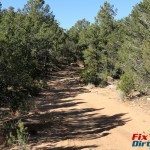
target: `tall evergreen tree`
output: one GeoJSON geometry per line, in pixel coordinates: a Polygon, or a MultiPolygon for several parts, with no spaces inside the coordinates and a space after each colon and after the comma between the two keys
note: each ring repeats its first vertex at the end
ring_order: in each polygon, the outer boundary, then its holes
{"type": "Polygon", "coordinates": [[[87,39],[86,41],[88,27],[90,26],[90,22],[85,19],[84,19],[77,21],[77,22],[68,32],[68,34],[70,38],[70,40],[74,41],[74,42],[76,45],[76,49],[74,51],[76,56],[76,60],[80,60],[83,61],[83,52],[88,46],[87,39]]]}
{"type": "MultiPolygon", "coordinates": [[[[96,52],[94,49],[93,53],[96,53],[97,56],[95,61],[97,62],[97,69],[99,78],[96,78],[104,82],[101,83],[105,83],[107,80],[107,76],[110,76],[115,75],[115,63],[117,57],[118,45],[117,43],[118,37],[117,33],[116,35],[117,28],[116,23],[114,19],[115,14],[116,14],[112,6],[107,2],[105,2],[98,13],[97,17],[96,18],[96,22],[94,26],[93,34],[94,35],[90,37],[93,37],[97,35],[99,35],[95,38],[94,42],[92,38],[91,39],[92,43],[89,43],[89,47],[90,46],[94,44],[95,49],[96,47],[96,52]]],[[[85,51],[85,53],[90,53],[87,51],[90,51],[91,54],[91,48],[85,51]]],[[[90,68],[88,67],[86,67],[85,71],[90,70],[90,68]]],[[[86,62],[87,57],[84,57],[86,62]]],[[[91,62],[89,61],[89,63],[93,63],[91,62]]],[[[86,65],[88,66],[87,62],[86,65]]],[[[90,64],[89,66],[91,66],[90,64]]],[[[94,79],[94,76],[93,77],[94,79]]]]}
{"type": "Polygon", "coordinates": [[[22,10],[15,11],[13,7],[1,11],[0,16],[0,78],[0,88],[1,92],[0,97],[0,104],[7,104],[14,110],[18,109],[26,103],[26,98],[31,95],[36,93],[36,89],[40,86],[39,81],[43,79],[52,69],[56,69],[61,66],[62,62],[69,62],[70,52],[70,48],[66,49],[67,42],[68,38],[66,34],[62,28],[60,28],[51,11],[49,6],[44,4],[44,0],[29,0],[25,6],[22,10]]]}
{"type": "Polygon", "coordinates": [[[135,6],[131,14],[126,20],[126,29],[125,36],[126,34],[126,39],[124,43],[120,52],[120,59],[122,66],[123,69],[125,73],[124,77],[125,76],[129,75],[127,76],[132,76],[134,84],[133,90],[134,89],[140,91],[144,93],[149,93],[150,85],[150,70],[149,61],[150,55],[149,51],[150,47],[150,40],[149,42],[150,36],[150,20],[149,22],[150,14],[150,1],[146,0],[145,0],[136,6],[135,6]],[[128,75],[128,71],[129,72],[131,73],[128,75]]]}

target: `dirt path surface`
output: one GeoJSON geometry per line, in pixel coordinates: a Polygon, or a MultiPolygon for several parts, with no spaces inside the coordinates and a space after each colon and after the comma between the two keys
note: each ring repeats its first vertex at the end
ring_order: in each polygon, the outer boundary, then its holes
{"type": "MultiPolygon", "coordinates": [[[[34,114],[33,112],[29,118],[33,123],[33,127],[37,132],[31,136],[31,143],[30,145],[32,150],[81,150],[79,149],[88,150],[131,150],[133,149],[140,150],[140,148],[132,148],[132,142],[131,138],[133,133],[150,133],[150,117],[146,114],[144,112],[135,110],[126,104],[121,102],[114,85],[111,85],[105,88],[93,88],[88,86],[84,86],[80,83],[78,75],[73,71],[67,70],[65,71],[61,71],[58,73],[53,74],[52,79],[48,83],[49,89],[42,92],[40,98],[36,99],[38,113],[34,114]]],[[[141,150],[146,150],[148,149],[145,145],[141,150]]]]}

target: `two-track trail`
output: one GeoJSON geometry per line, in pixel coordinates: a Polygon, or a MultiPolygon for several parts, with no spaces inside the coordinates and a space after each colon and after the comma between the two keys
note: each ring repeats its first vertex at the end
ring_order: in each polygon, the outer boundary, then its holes
{"type": "Polygon", "coordinates": [[[76,70],[67,69],[64,71],[60,71],[52,75],[52,78],[48,82],[49,88],[41,93],[41,95],[36,101],[37,105],[38,113],[32,114],[29,118],[33,123],[34,129],[38,132],[32,136],[30,143],[32,150],[39,150],[37,149],[46,150],[50,149],[55,150],[78,150],[82,149],[93,150],[130,150],[134,149],[138,150],[142,149],[143,150],[149,149],[145,146],[142,148],[132,148],[132,135],[135,133],[139,133],[143,134],[143,132],[148,133],[150,132],[150,117],[143,112],[132,108],[120,101],[115,86],[109,86],[105,88],[90,88],[87,86],[85,86],[80,83],[78,73],[76,73],[76,70]]]}

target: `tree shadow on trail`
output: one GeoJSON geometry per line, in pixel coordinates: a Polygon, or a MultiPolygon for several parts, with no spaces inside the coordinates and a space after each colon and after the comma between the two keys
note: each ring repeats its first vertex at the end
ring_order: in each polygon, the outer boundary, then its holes
{"type": "MultiPolygon", "coordinates": [[[[97,109],[87,108],[84,109],[75,109],[67,111],[60,112],[58,111],[54,111],[54,112],[37,115],[37,116],[33,118],[40,121],[37,123],[30,124],[28,127],[31,131],[36,130],[36,135],[31,133],[30,140],[31,144],[32,142],[32,146],[39,145],[42,143],[48,143],[48,142],[52,143],[56,143],[65,140],[78,140],[82,141],[87,140],[91,140],[104,137],[110,134],[111,134],[111,129],[117,128],[117,127],[125,125],[125,123],[131,120],[128,118],[124,118],[125,114],[121,113],[110,116],[104,115],[99,115],[96,113],[97,109]]],[[[63,148],[57,148],[53,149],[67,150],[82,149],[82,147],[71,147],[73,148],[67,147],[63,148]]],[[[49,149],[53,148],[50,145],[49,149]]],[[[42,150],[44,149],[43,147],[42,150]]]]}
{"type": "Polygon", "coordinates": [[[56,112],[48,113],[40,115],[34,116],[34,119],[39,120],[40,120],[40,122],[31,124],[27,127],[38,132],[37,133],[35,140],[37,142],[52,142],[54,143],[59,142],[63,140],[77,139],[84,140],[89,140],[103,137],[108,135],[110,130],[115,128],[121,126],[125,125],[126,122],[130,121],[129,118],[122,118],[122,117],[127,114],[120,113],[122,114],[116,114],[111,116],[103,115],[98,115],[94,113],[96,110],[88,108],[85,108],[87,109],[65,111],[63,112],[56,112]]]}
{"type": "MultiPolygon", "coordinates": [[[[50,145],[46,145],[48,146],[42,147],[42,150],[78,150],[87,149],[91,150],[95,148],[97,148],[97,146],[95,145],[81,146],[70,146],[66,147],[62,146],[63,147],[59,147],[49,148],[54,146],[50,145]]],[[[38,148],[35,150],[41,150],[41,148],[38,149],[38,148]]]]}
{"type": "Polygon", "coordinates": [[[53,77],[51,77],[52,79],[48,82],[48,86],[49,88],[45,90],[41,93],[39,98],[36,99],[36,105],[39,111],[41,112],[59,108],[71,107],[76,106],[80,104],[82,104],[84,103],[80,101],[76,99],[77,100],[73,100],[73,98],[82,93],[86,93],[90,92],[82,86],[84,86],[84,84],[80,82],[79,75],[74,71],[60,71],[57,73],[55,73],[51,75],[53,77]],[[71,100],[63,100],[66,99],[68,98],[71,100]]]}
{"type": "MultiPolygon", "coordinates": [[[[28,131],[30,135],[29,139],[32,146],[36,146],[42,144],[40,143],[45,143],[49,142],[54,144],[61,141],[68,140],[80,140],[80,141],[96,139],[101,138],[110,134],[111,134],[110,130],[124,125],[131,119],[125,117],[126,113],[115,114],[110,116],[106,115],[101,115],[99,112],[105,108],[96,109],[92,108],[82,108],[81,105],[85,103],[80,99],[75,99],[74,97],[81,93],[85,93],[90,92],[83,87],[78,79],[73,77],[69,79],[65,80],[66,76],[64,72],[61,81],[61,74],[58,75],[59,78],[55,77],[55,80],[49,83],[50,88],[42,93],[41,92],[41,97],[36,100],[38,111],[38,113],[33,114],[23,119],[29,122],[25,125],[28,127],[28,131]]],[[[46,149],[59,150],[76,150],[80,149],[96,147],[96,145],[92,146],[70,147],[60,147],[52,148],[51,146],[43,147],[42,150],[46,149]]],[[[68,73],[67,75],[69,78],[70,76],[68,73]]]]}

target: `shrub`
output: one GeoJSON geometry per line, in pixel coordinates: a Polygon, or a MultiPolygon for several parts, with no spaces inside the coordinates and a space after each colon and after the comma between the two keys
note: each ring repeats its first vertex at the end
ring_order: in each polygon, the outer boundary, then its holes
{"type": "Polygon", "coordinates": [[[7,130],[11,130],[10,131],[7,137],[7,141],[8,145],[11,145],[16,144],[18,147],[18,149],[25,150],[27,149],[27,145],[28,137],[27,129],[24,125],[24,124],[20,119],[16,124],[18,125],[13,124],[16,122],[13,122],[5,127],[9,129],[7,130]]]}
{"type": "Polygon", "coordinates": [[[128,95],[132,90],[133,88],[134,90],[134,82],[132,74],[128,73],[126,73],[121,76],[121,80],[119,84],[118,83],[118,88],[126,94],[124,95],[128,95]]]}
{"type": "Polygon", "coordinates": [[[82,72],[82,76],[83,80],[86,84],[91,83],[97,86],[98,85],[99,85],[101,80],[98,76],[98,73],[92,69],[88,69],[87,71],[86,69],[82,72]]]}

